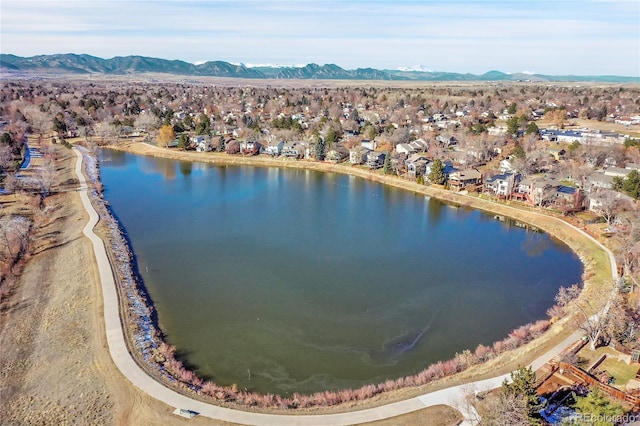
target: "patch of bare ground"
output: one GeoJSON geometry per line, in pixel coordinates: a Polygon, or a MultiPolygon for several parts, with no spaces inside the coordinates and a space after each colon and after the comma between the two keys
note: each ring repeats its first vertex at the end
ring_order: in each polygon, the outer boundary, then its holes
{"type": "Polygon", "coordinates": [[[432,407],[403,415],[371,423],[365,424],[371,426],[423,426],[454,426],[460,424],[463,418],[460,412],[448,406],[442,405],[438,405],[432,407]]]}

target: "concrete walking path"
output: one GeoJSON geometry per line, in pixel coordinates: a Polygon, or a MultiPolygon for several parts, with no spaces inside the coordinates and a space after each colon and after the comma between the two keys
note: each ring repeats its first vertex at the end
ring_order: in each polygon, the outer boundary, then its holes
{"type": "MultiPolygon", "coordinates": [[[[83,231],[92,244],[100,279],[104,302],[104,319],[109,350],[114,363],[125,377],[142,391],[172,407],[191,410],[205,417],[241,424],[260,425],[349,425],[380,420],[408,413],[435,405],[446,404],[460,410],[465,418],[464,425],[471,425],[477,423],[473,409],[467,409],[464,400],[471,390],[484,391],[499,387],[508,374],[463,385],[455,386],[409,399],[377,407],[345,413],[318,415],[284,415],[255,413],[221,407],[192,399],[166,387],[149,376],[137,365],[128,350],[121,322],[115,281],[104,243],[93,231],[100,218],[89,200],[87,184],[82,171],[82,153],[74,148],[77,158],[75,171],[80,182],[79,193],[83,205],[90,218],[83,231]]],[[[537,369],[577,340],[583,333],[576,332],[537,359],[532,364],[533,368],[537,369]]],[[[600,245],[610,256],[614,277],[617,277],[614,258],[610,251],[582,230],[573,227],[600,245]]]]}

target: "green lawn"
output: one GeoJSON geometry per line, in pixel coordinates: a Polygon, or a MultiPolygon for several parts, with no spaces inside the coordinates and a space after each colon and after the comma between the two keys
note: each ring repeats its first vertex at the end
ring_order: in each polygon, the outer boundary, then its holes
{"type": "Polygon", "coordinates": [[[622,361],[620,361],[614,356],[618,354],[615,349],[608,347],[602,347],[598,348],[594,351],[591,351],[587,346],[580,351],[578,355],[580,358],[584,358],[586,361],[581,367],[585,369],[589,368],[602,354],[614,355],[606,358],[597,368],[598,370],[605,371],[615,378],[614,386],[624,390],[627,383],[634,378],[640,367],[640,364],[636,363],[629,365],[622,361]]]}
{"type": "Polygon", "coordinates": [[[624,390],[628,382],[635,377],[640,365],[632,363],[630,366],[624,362],[611,358],[607,358],[598,368],[607,372],[616,379],[612,385],[621,389],[624,390]]]}

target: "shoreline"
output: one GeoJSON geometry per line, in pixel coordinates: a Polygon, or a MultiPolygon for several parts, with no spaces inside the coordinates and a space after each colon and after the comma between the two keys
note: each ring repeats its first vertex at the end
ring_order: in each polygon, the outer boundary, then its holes
{"type": "MultiPolygon", "coordinates": [[[[166,158],[171,158],[180,160],[205,162],[217,164],[244,165],[270,167],[277,166],[281,167],[302,168],[328,172],[335,172],[353,175],[437,198],[445,202],[460,206],[479,209],[494,213],[505,214],[504,208],[511,212],[506,215],[514,219],[529,223],[560,239],[572,249],[580,258],[584,266],[585,274],[592,266],[591,259],[585,259],[574,247],[584,243],[584,240],[578,242],[574,235],[570,240],[575,244],[570,244],[562,238],[554,234],[554,227],[545,222],[561,221],[563,226],[571,227],[581,235],[578,239],[589,238],[597,246],[604,247],[583,231],[557,218],[535,212],[525,211],[483,199],[450,192],[445,190],[416,184],[396,177],[373,174],[367,170],[336,164],[320,163],[305,161],[269,159],[250,157],[232,157],[224,158],[225,154],[214,155],[202,158],[206,154],[171,151],[145,144],[134,144],[127,147],[111,147],[121,150],[143,155],[149,155],[166,158]]],[[[116,218],[111,215],[104,201],[100,201],[99,194],[94,190],[92,196],[106,209],[109,217],[117,224],[109,228],[118,234],[124,239],[122,230],[116,218]]],[[[150,320],[152,319],[153,306],[146,306],[148,315],[137,316],[150,320]]],[[[561,327],[551,339],[557,338],[567,332],[566,327],[561,327]]],[[[132,253],[126,252],[129,262],[126,268],[131,269],[133,274],[132,253]]],[[[152,351],[143,352],[143,358],[148,361],[148,356],[153,355],[152,351]]],[[[304,409],[298,409],[299,415],[293,417],[299,419],[304,416],[304,409]]],[[[524,344],[527,346],[535,345],[538,338],[524,344]]],[[[334,411],[345,408],[344,403],[334,407],[334,411]]],[[[360,409],[363,405],[358,403],[356,407],[345,407],[349,409],[360,409]]],[[[122,312],[123,318],[130,313],[130,309],[122,309],[128,312],[122,312]]],[[[123,263],[118,259],[119,270],[123,270],[123,263]]],[[[459,374],[468,373],[474,367],[470,367],[459,374]]],[[[196,389],[191,388],[188,392],[191,396],[196,389]]],[[[158,329],[159,335],[155,336],[161,339],[162,332],[158,329]]],[[[137,302],[133,302],[133,307],[140,307],[137,302]]],[[[471,373],[471,377],[478,377],[478,374],[471,373]]],[[[432,385],[439,386],[434,381],[427,386],[432,385]]],[[[144,303],[149,303],[142,294],[144,303]]],[[[100,181],[94,175],[95,183],[100,181]]],[[[615,266],[612,270],[612,274],[616,273],[615,266]]],[[[166,385],[164,379],[161,387],[166,385]]],[[[252,408],[240,406],[241,409],[252,408]]],[[[502,358],[502,354],[495,357],[502,358]]],[[[235,403],[234,408],[239,404],[235,403]]],[[[419,407],[414,409],[425,408],[419,407]]]]}
{"type": "MultiPolygon", "coordinates": [[[[261,156],[235,156],[217,153],[199,153],[191,151],[177,151],[148,144],[135,142],[116,146],[108,146],[108,148],[140,155],[177,160],[222,165],[265,167],[278,167],[344,174],[354,176],[427,196],[458,207],[465,207],[505,216],[532,226],[541,230],[558,239],[568,246],[580,259],[584,267],[584,273],[587,273],[591,266],[583,256],[585,251],[583,238],[605,253],[609,250],[592,235],[563,218],[529,206],[497,201],[482,195],[474,196],[459,192],[454,192],[437,186],[419,184],[397,176],[384,175],[367,169],[341,163],[336,164],[306,160],[295,160],[270,158],[261,156]],[[570,228],[579,235],[562,235],[560,227],[570,228]],[[576,237],[581,240],[576,242],[576,237]]],[[[612,270],[605,275],[617,277],[617,271],[614,258],[606,266],[612,270]]]]}

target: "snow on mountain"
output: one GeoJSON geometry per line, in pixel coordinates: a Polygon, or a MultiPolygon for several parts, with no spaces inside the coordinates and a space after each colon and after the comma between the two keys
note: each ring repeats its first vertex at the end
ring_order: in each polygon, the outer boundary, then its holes
{"type": "Polygon", "coordinates": [[[433,72],[433,70],[426,67],[418,64],[419,65],[415,65],[408,67],[398,67],[397,69],[401,71],[408,71],[427,72],[433,72]]]}

